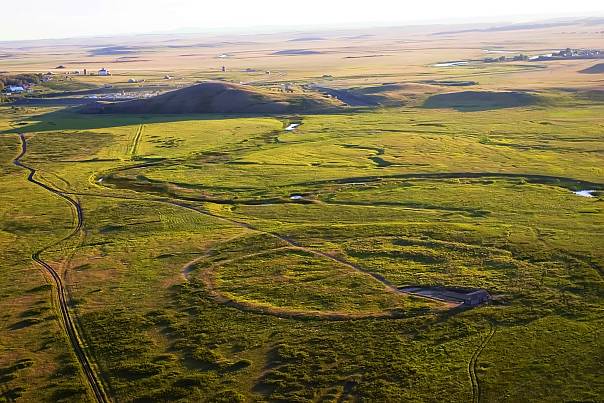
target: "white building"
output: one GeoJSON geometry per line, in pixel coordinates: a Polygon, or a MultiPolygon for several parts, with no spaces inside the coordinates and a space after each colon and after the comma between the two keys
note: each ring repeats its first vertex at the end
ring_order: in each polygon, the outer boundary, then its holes
{"type": "Polygon", "coordinates": [[[25,91],[25,88],[21,86],[8,86],[7,91],[7,92],[14,93],[20,93],[25,91]]]}
{"type": "Polygon", "coordinates": [[[98,75],[101,76],[110,76],[111,74],[108,70],[103,67],[98,71],[98,75]]]}

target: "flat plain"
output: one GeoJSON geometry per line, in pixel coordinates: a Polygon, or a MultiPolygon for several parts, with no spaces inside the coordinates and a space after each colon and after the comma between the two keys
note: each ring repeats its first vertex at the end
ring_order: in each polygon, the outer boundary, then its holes
{"type": "Polygon", "coordinates": [[[382,402],[387,401],[527,402],[600,401],[604,395],[602,333],[604,246],[604,75],[580,73],[598,60],[477,62],[492,52],[539,55],[562,48],[602,48],[604,26],[579,23],[575,26],[503,31],[444,33],[441,27],[280,34],[222,38],[182,36],[166,38],[179,46],[165,46],[165,37],[100,39],[95,49],[67,40],[59,57],[45,41],[22,44],[0,43],[0,69],[8,75],[53,72],[52,80],[37,85],[30,101],[0,105],[0,401],[382,402]],[[81,114],[74,108],[41,100],[72,99],[116,88],[121,93],[160,93],[208,80],[234,82],[267,93],[323,98],[338,110],[277,114],[81,114]],[[493,300],[473,308],[404,291],[411,286],[487,289],[493,300]],[[66,74],[65,70],[109,68],[112,76],[66,74]],[[460,60],[473,61],[466,65],[441,65],[460,60]]]}

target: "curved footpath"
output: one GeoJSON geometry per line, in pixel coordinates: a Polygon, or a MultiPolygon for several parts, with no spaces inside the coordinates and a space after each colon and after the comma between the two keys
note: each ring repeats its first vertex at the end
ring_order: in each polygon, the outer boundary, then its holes
{"type": "Polygon", "coordinates": [[[92,367],[91,362],[85,351],[75,323],[70,314],[68,306],[69,302],[66,290],[61,277],[55,269],[41,258],[41,254],[50,248],[76,235],[81,231],[83,224],[83,213],[81,207],[77,201],[69,196],[35,179],[36,170],[33,168],[21,162],[27,151],[27,140],[23,134],[19,134],[21,145],[21,151],[17,157],[12,161],[14,165],[29,171],[27,179],[30,182],[67,201],[76,213],[76,225],[72,231],[65,237],[60,240],[37,251],[32,254],[32,259],[46,270],[53,282],[55,287],[63,324],[66,332],[95,401],[101,403],[109,402],[110,400],[105,393],[100,378],[92,367]]]}
{"type": "Polygon", "coordinates": [[[476,370],[478,359],[480,355],[495,334],[496,329],[493,324],[489,323],[489,327],[490,327],[488,335],[484,339],[478,346],[474,352],[469,362],[468,366],[468,370],[471,382],[472,390],[472,403],[479,403],[483,398],[479,380],[476,370]]]}
{"type": "MultiPolygon", "coordinates": [[[[113,195],[103,195],[92,193],[71,193],[69,194],[96,197],[103,197],[127,200],[140,200],[171,205],[188,210],[255,232],[277,239],[285,244],[287,248],[304,251],[318,257],[325,258],[366,276],[382,284],[386,292],[413,296],[413,297],[440,304],[444,309],[455,309],[460,307],[460,303],[446,302],[432,297],[414,294],[401,289],[389,281],[383,276],[366,269],[339,256],[304,246],[288,237],[275,232],[262,230],[246,222],[220,215],[192,205],[187,200],[175,200],[164,198],[154,198],[143,199],[113,195]]],[[[213,285],[210,277],[203,278],[206,286],[212,291],[211,293],[216,301],[244,311],[248,311],[280,317],[291,318],[323,318],[329,320],[338,320],[368,318],[387,318],[404,317],[404,315],[390,313],[376,314],[355,314],[331,312],[326,314],[317,312],[305,313],[280,309],[269,309],[241,303],[231,300],[220,293],[213,285]]],[[[182,272],[186,280],[196,264],[196,259],[184,265],[182,272]]],[[[100,188],[110,190],[115,189],[105,186],[104,176],[98,176],[94,183],[100,188]]]]}

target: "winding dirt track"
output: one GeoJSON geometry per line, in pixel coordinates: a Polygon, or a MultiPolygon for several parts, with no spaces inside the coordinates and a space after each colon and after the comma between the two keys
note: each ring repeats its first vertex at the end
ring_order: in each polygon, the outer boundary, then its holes
{"type": "MultiPolygon", "coordinates": [[[[439,303],[446,309],[458,308],[461,304],[453,302],[446,302],[442,300],[410,293],[398,288],[381,275],[372,272],[341,257],[325,252],[304,246],[289,238],[277,233],[263,230],[245,222],[223,216],[191,205],[184,201],[176,201],[164,198],[142,198],[113,195],[104,195],[92,193],[71,193],[69,194],[93,197],[110,198],[125,200],[134,200],[160,203],[182,208],[258,233],[280,240],[290,248],[296,250],[300,250],[319,257],[325,258],[363,274],[382,284],[387,292],[408,295],[428,301],[439,303]]],[[[389,313],[381,314],[357,314],[330,312],[329,313],[313,312],[304,313],[297,311],[291,311],[283,309],[274,309],[241,303],[230,299],[221,294],[215,287],[210,276],[211,269],[202,279],[213,297],[218,302],[246,312],[252,312],[285,318],[309,319],[340,320],[371,318],[390,318],[405,317],[402,315],[389,313]]],[[[186,280],[199,258],[186,264],[181,270],[186,280]]],[[[103,184],[101,175],[94,185],[110,191],[114,189],[103,184]]]]}
{"type": "Polygon", "coordinates": [[[292,248],[303,251],[316,256],[326,258],[360,273],[370,277],[382,284],[388,292],[413,296],[413,297],[437,302],[449,308],[454,308],[460,305],[457,303],[444,302],[438,299],[410,293],[398,288],[383,276],[370,271],[341,257],[325,252],[304,246],[290,238],[274,232],[266,231],[255,227],[250,224],[197,208],[188,204],[169,200],[156,200],[158,201],[194,211],[194,212],[221,220],[264,235],[275,238],[287,244],[292,248]]]}
{"type": "Polygon", "coordinates": [[[60,240],[37,251],[32,254],[32,259],[45,269],[54,283],[64,328],[79,362],[95,401],[102,403],[110,401],[104,391],[100,378],[92,367],[89,359],[84,350],[76,325],[69,312],[69,299],[61,277],[55,269],[41,258],[41,254],[50,248],[75,236],[82,230],[83,222],[83,213],[80,205],[75,199],[48,185],[35,179],[36,170],[33,168],[21,162],[27,151],[27,140],[23,134],[19,134],[21,145],[21,151],[17,157],[12,161],[14,165],[29,171],[27,179],[30,182],[67,201],[75,212],[76,224],[73,230],[66,236],[60,240]]]}
{"type": "Polygon", "coordinates": [[[468,371],[470,376],[472,388],[472,403],[479,403],[481,400],[481,392],[480,385],[478,377],[476,373],[476,367],[478,359],[480,355],[486,346],[490,341],[495,333],[495,328],[491,323],[489,333],[486,337],[477,348],[473,354],[469,362],[468,367],[468,371]]]}
{"type": "MultiPolygon", "coordinates": [[[[216,287],[213,271],[224,264],[230,263],[279,251],[290,250],[295,250],[308,252],[307,249],[296,247],[290,245],[248,254],[234,258],[220,261],[204,269],[202,273],[199,277],[203,283],[209,295],[216,301],[224,305],[235,308],[242,311],[288,319],[307,319],[337,321],[361,319],[390,319],[407,318],[408,316],[401,312],[392,311],[392,312],[359,313],[331,311],[301,310],[290,309],[285,307],[269,306],[257,304],[252,302],[243,302],[232,299],[220,292],[216,287]]],[[[189,279],[188,275],[193,269],[200,259],[199,258],[189,263],[183,268],[183,274],[185,274],[185,279],[189,279]]]]}

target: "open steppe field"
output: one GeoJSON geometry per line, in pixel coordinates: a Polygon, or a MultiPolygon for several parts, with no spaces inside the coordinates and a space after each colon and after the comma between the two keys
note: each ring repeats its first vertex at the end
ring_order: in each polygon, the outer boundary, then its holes
{"type": "Polygon", "coordinates": [[[96,48],[67,40],[59,56],[48,43],[0,44],[0,69],[10,74],[55,72],[53,80],[38,85],[35,96],[0,105],[0,402],[167,402],[442,402],[599,402],[604,397],[602,331],[604,248],[604,73],[580,74],[597,60],[522,61],[441,66],[448,62],[483,58],[491,51],[537,55],[566,48],[604,47],[604,24],[507,31],[446,33],[446,27],[307,33],[218,38],[179,37],[166,46],[164,37],[100,40],[96,48]],[[272,114],[183,114],[125,113],[89,114],[40,100],[69,99],[106,90],[163,92],[205,80],[224,81],[252,88],[267,97],[285,92],[322,99],[334,110],[272,114]],[[409,287],[487,290],[492,300],[476,307],[414,291],[409,287]],[[108,67],[110,77],[65,75],[59,65],[68,69],[108,67]]]}

